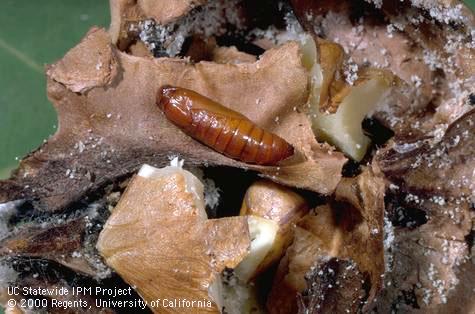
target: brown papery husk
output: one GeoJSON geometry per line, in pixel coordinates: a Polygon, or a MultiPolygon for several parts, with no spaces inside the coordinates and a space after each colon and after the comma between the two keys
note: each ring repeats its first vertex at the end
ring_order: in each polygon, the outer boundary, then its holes
{"type": "MultiPolygon", "coordinates": [[[[248,253],[251,242],[247,217],[228,217],[217,219],[207,219],[201,215],[204,211],[200,189],[196,184],[197,178],[190,179],[191,174],[177,167],[170,167],[166,173],[161,169],[149,177],[144,177],[139,174],[132,179],[126,190],[100,234],[97,247],[107,264],[115,270],[126,282],[135,287],[143,299],[150,303],[155,300],[173,299],[202,300],[210,301],[212,305],[199,307],[201,313],[220,313],[217,301],[219,291],[211,292],[211,286],[220,279],[221,272],[226,268],[235,268],[248,253]]],[[[160,305],[150,308],[154,313],[182,313],[187,310],[180,307],[170,307],[160,305]]]]}
{"type": "Polygon", "coordinates": [[[403,312],[446,313],[474,311],[473,297],[467,295],[475,288],[473,276],[473,219],[474,169],[473,146],[474,120],[470,97],[475,91],[473,82],[475,71],[475,65],[472,30],[475,24],[473,12],[459,1],[383,1],[381,9],[375,7],[376,1],[320,1],[292,0],[296,14],[307,30],[316,32],[325,39],[338,41],[358,65],[377,64],[389,69],[407,83],[408,89],[401,95],[391,95],[386,106],[378,109],[373,115],[395,132],[395,138],[378,152],[376,159],[389,182],[385,228],[387,269],[384,288],[373,305],[376,312],[389,312],[395,308],[403,312]]]}
{"type": "Polygon", "coordinates": [[[393,94],[384,108],[379,108],[375,115],[394,130],[396,138],[402,141],[430,132],[439,124],[451,123],[470,108],[467,99],[468,95],[474,92],[475,59],[470,30],[475,26],[475,17],[469,8],[460,1],[399,1],[395,0],[383,1],[380,9],[375,7],[376,1],[325,1],[291,0],[292,6],[297,17],[307,31],[326,40],[340,44],[351,59],[360,67],[369,65],[389,70],[409,85],[402,95],[393,94]]]}
{"type": "MultiPolygon", "coordinates": [[[[308,303],[320,304],[310,298],[333,298],[339,295],[352,298],[350,303],[353,310],[362,309],[365,301],[371,304],[382,287],[382,280],[381,276],[384,272],[384,260],[383,239],[384,181],[377,167],[367,167],[359,177],[343,179],[336,189],[335,202],[318,207],[299,221],[296,228],[293,243],[288,249],[286,255],[280,262],[267,303],[267,307],[271,313],[296,313],[298,306],[299,296],[314,285],[324,286],[330,284],[326,279],[325,274],[315,274],[314,269],[321,267],[331,258],[336,258],[343,261],[350,261],[355,267],[351,270],[352,276],[356,282],[330,287],[322,290],[328,291],[328,295],[311,295],[308,303]],[[357,293],[345,290],[358,288],[357,293]],[[312,276],[311,282],[305,279],[312,276]]],[[[331,313],[334,309],[333,305],[328,304],[319,309],[317,313],[331,313]]]]}
{"type": "Polygon", "coordinates": [[[2,193],[0,197],[1,202],[19,198],[34,199],[37,207],[47,211],[59,210],[80,199],[84,194],[120,177],[131,173],[144,163],[163,165],[169,161],[167,157],[178,155],[195,165],[224,165],[257,171],[277,182],[326,194],[332,193],[339,181],[342,165],[346,160],[341,153],[333,151],[331,147],[320,144],[315,140],[307,116],[296,109],[306,102],[308,79],[307,72],[301,64],[299,47],[296,42],[290,42],[278,48],[267,51],[256,63],[220,64],[211,62],[189,63],[183,59],[135,57],[119,51],[110,43],[111,39],[105,30],[93,28],[85,38],[62,59],[48,68],[48,94],[58,113],[59,127],[57,133],[40,148],[22,161],[20,167],[10,181],[0,183],[2,193]],[[264,167],[247,164],[228,158],[199,143],[183,133],[166,119],[155,103],[157,88],[166,84],[192,89],[245,115],[258,125],[282,137],[294,146],[297,152],[292,158],[275,167],[264,167]]]}

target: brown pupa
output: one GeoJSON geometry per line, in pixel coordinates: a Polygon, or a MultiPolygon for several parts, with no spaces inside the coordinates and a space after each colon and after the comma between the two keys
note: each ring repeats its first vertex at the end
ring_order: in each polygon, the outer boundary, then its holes
{"type": "Polygon", "coordinates": [[[177,87],[165,86],[159,89],[157,97],[157,104],[169,120],[190,136],[219,152],[231,158],[246,162],[260,165],[273,166],[294,154],[294,147],[277,135],[267,131],[258,126],[243,115],[228,108],[198,93],[188,89],[177,87]]]}

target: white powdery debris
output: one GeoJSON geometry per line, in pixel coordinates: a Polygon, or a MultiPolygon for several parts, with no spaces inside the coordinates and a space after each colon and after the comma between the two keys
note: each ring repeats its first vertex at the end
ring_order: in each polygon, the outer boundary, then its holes
{"type": "MultiPolygon", "coordinates": [[[[451,166],[453,161],[448,154],[448,150],[449,148],[457,146],[460,141],[460,136],[456,136],[450,139],[449,143],[442,146],[437,147],[431,154],[418,154],[415,159],[415,160],[411,165],[412,168],[417,168],[423,164],[429,167],[435,167],[439,169],[444,168],[451,166]]],[[[439,124],[435,126],[433,131],[428,133],[434,138],[432,140],[426,141],[433,148],[435,144],[440,143],[445,134],[448,124],[439,124]]],[[[404,151],[405,145],[402,146],[402,151],[404,151]]],[[[406,147],[410,149],[412,147],[406,147]]]]}
{"type": "Polygon", "coordinates": [[[427,277],[429,281],[432,286],[432,293],[428,294],[431,297],[424,298],[424,303],[430,302],[430,298],[434,297],[434,292],[436,292],[439,299],[441,303],[445,304],[447,301],[448,292],[454,288],[458,281],[455,279],[448,283],[444,280],[440,278],[439,272],[433,263],[430,263],[429,268],[427,272],[427,277]]]}
{"type": "Polygon", "coordinates": [[[86,148],[86,146],[84,142],[80,141],[76,143],[75,142],[74,149],[77,149],[79,153],[82,153],[86,148]]]}
{"type": "MultiPolygon", "coordinates": [[[[246,313],[250,311],[247,308],[252,301],[255,297],[255,296],[251,287],[252,284],[247,284],[243,282],[232,273],[230,274],[221,274],[221,278],[219,288],[222,294],[223,300],[223,305],[224,313],[233,314],[246,313]]],[[[262,312],[258,309],[254,309],[258,314],[262,312]]]]}
{"type": "Polygon", "coordinates": [[[359,69],[358,65],[354,62],[352,58],[349,58],[346,64],[344,72],[346,82],[351,85],[355,85],[354,84],[358,78],[358,69],[359,69]]]}
{"type": "Polygon", "coordinates": [[[430,201],[431,201],[436,204],[442,206],[444,206],[446,203],[446,201],[444,197],[442,196],[433,195],[432,197],[431,195],[430,201]]]}
{"type": "Polygon", "coordinates": [[[75,251],[71,253],[71,257],[76,258],[78,258],[82,257],[82,253],[78,251],[75,251]]]}
{"type": "Polygon", "coordinates": [[[404,31],[407,25],[411,24],[411,19],[417,20],[417,19],[413,17],[419,17],[420,15],[410,12],[407,13],[409,14],[403,16],[399,15],[394,16],[390,16],[390,24],[388,24],[389,30],[393,33],[396,31],[404,31]]]}
{"type": "Polygon", "coordinates": [[[402,154],[405,153],[412,151],[418,148],[422,145],[423,142],[419,141],[412,143],[407,143],[397,144],[399,143],[394,144],[393,149],[397,152],[402,154]]]}
{"type": "Polygon", "coordinates": [[[423,60],[425,64],[429,66],[430,70],[434,71],[435,70],[439,68],[444,68],[444,63],[440,60],[442,60],[437,52],[432,50],[426,49],[423,52],[423,60]]]}
{"type": "Polygon", "coordinates": [[[459,206],[453,208],[449,207],[443,211],[443,214],[447,215],[450,220],[451,220],[453,224],[458,225],[461,223],[462,223],[464,217],[463,212],[459,206]]]}
{"type": "Polygon", "coordinates": [[[452,23],[463,23],[467,22],[467,18],[462,14],[463,4],[451,5],[450,4],[446,6],[440,3],[440,1],[426,0],[410,0],[413,7],[419,8],[427,11],[431,17],[439,22],[447,24],[452,23]]]}
{"type": "Polygon", "coordinates": [[[379,105],[375,111],[376,112],[386,113],[387,118],[388,116],[389,127],[391,128],[395,128],[397,124],[403,123],[404,121],[403,117],[398,117],[395,113],[395,108],[396,110],[398,101],[396,100],[391,96],[384,99],[383,99],[381,104],[379,105]]]}
{"type": "Polygon", "coordinates": [[[9,202],[0,204],[0,239],[2,239],[9,234],[10,231],[8,226],[9,224],[9,220],[16,214],[17,210],[17,207],[24,201],[13,201],[9,202]]]}
{"type": "Polygon", "coordinates": [[[388,24],[387,26],[386,33],[387,31],[387,36],[388,38],[392,38],[394,37],[394,33],[396,29],[394,25],[392,24],[388,24]]]}
{"type": "MultiPolygon", "coordinates": [[[[112,273],[111,269],[105,264],[97,254],[95,247],[96,244],[95,237],[86,237],[84,244],[83,250],[79,251],[75,251],[71,253],[71,256],[77,258],[84,258],[93,269],[96,269],[95,277],[99,279],[104,279],[110,277],[112,273]]],[[[87,214],[84,218],[86,223],[86,228],[95,228],[101,225],[95,223],[98,223],[93,220],[99,216],[99,211],[102,206],[99,202],[89,204],[87,208],[87,214]]]]}
{"type": "Polygon", "coordinates": [[[460,34],[448,34],[446,37],[446,43],[444,46],[444,50],[448,52],[449,53],[456,53],[457,51],[458,50],[462,48],[464,42],[466,37],[464,35],[460,34]]]}
{"type": "Polygon", "coordinates": [[[293,38],[306,39],[301,37],[306,35],[301,25],[298,21],[296,17],[293,13],[287,13],[285,17],[284,17],[286,24],[286,30],[293,38]]]}
{"type": "Polygon", "coordinates": [[[463,8],[462,4],[457,4],[459,5],[448,7],[448,8],[440,6],[435,6],[429,9],[429,15],[440,22],[444,22],[446,24],[448,24],[452,22],[459,23],[465,23],[467,19],[463,16],[462,12],[462,8],[463,8]]]}
{"type": "Polygon", "coordinates": [[[399,186],[392,183],[389,184],[389,189],[393,191],[396,191],[400,189],[400,188],[399,186]]]}
{"type": "Polygon", "coordinates": [[[172,57],[176,56],[181,50],[184,42],[186,38],[194,34],[209,37],[213,35],[223,35],[226,31],[225,24],[232,24],[238,29],[242,28],[241,21],[237,8],[238,0],[223,1],[213,0],[176,22],[166,25],[160,25],[151,20],[144,21],[139,24],[140,33],[139,34],[140,39],[147,45],[150,50],[160,49],[164,49],[167,54],[172,57]]]}
{"type": "Polygon", "coordinates": [[[18,274],[12,267],[7,265],[4,263],[0,263],[0,287],[5,288],[12,284],[17,280],[18,274]]]}
{"type": "Polygon", "coordinates": [[[265,39],[275,44],[277,44],[279,40],[280,42],[281,31],[277,29],[273,24],[266,29],[261,29],[257,28],[253,30],[249,33],[251,37],[252,36],[253,36],[258,39],[265,39]]]}
{"type": "Polygon", "coordinates": [[[384,243],[384,250],[385,272],[392,272],[394,258],[393,255],[393,244],[395,240],[394,225],[393,227],[392,223],[387,216],[384,216],[384,223],[383,230],[384,240],[383,245],[384,243]]]}
{"type": "Polygon", "coordinates": [[[435,126],[434,130],[431,135],[434,137],[435,142],[437,142],[441,140],[445,134],[446,130],[447,130],[448,124],[439,124],[435,126]]]}
{"type": "Polygon", "coordinates": [[[365,29],[363,22],[364,22],[363,18],[361,18],[359,22],[358,20],[358,25],[354,27],[352,27],[351,31],[353,36],[354,35],[360,37],[364,33],[365,29]]]}
{"type": "Polygon", "coordinates": [[[216,210],[219,204],[221,193],[220,188],[216,186],[215,182],[211,178],[206,178],[203,170],[199,168],[192,168],[188,169],[188,170],[202,182],[204,186],[204,201],[207,208],[208,217],[212,218],[216,217],[217,213],[216,210]]]}
{"type": "MultiPolygon", "coordinates": [[[[430,263],[427,268],[423,271],[423,278],[422,301],[428,306],[432,301],[439,302],[443,304],[447,303],[449,295],[456,287],[459,283],[456,268],[469,260],[468,254],[468,245],[463,241],[457,240],[453,235],[451,239],[442,239],[440,247],[433,250],[428,250],[424,255],[428,256],[430,255],[441,258],[438,263],[434,260],[434,263],[430,263]]],[[[418,285],[418,289],[422,287],[421,285],[418,285]]]]}
{"type": "Polygon", "coordinates": [[[220,193],[221,191],[218,186],[217,188],[215,183],[211,178],[207,178],[203,180],[204,182],[204,191],[205,197],[204,195],[205,204],[212,212],[210,213],[214,216],[216,216],[216,209],[219,204],[220,198],[220,193]]]}
{"type": "Polygon", "coordinates": [[[420,87],[421,87],[422,83],[422,79],[417,75],[411,75],[411,81],[414,85],[416,89],[420,87]]]}
{"type": "MultiPolygon", "coordinates": [[[[351,22],[346,14],[330,11],[329,11],[319,25],[314,26],[315,31],[317,34],[321,33],[326,34],[331,33],[332,28],[336,25],[341,25],[348,26],[352,23],[351,22]]],[[[339,38],[335,37],[332,41],[339,43],[339,38]]]]}
{"type": "Polygon", "coordinates": [[[471,39],[470,41],[466,43],[466,47],[470,49],[475,49],[475,28],[474,28],[470,31],[470,35],[471,39]]]}
{"type": "Polygon", "coordinates": [[[425,20],[424,16],[421,14],[420,14],[416,13],[418,14],[409,15],[409,20],[412,24],[416,26],[424,22],[425,20]]]}
{"type": "Polygon", "coordinates": [[[91,220],[95,219],[99,216],[99,212],[101,208],[103,205],[99,202],[94,202],[90,204],[89,204],[87,208],[87,215],[86,217],[91,220]]]}
{"type": "Polygon", "coordinates": [[[82,153],[83,152],[85,148],[85,144],[81,141],[79,141],[78,146],[79,153],[82,153]]]}
{"type": "MultiPolygon", "coordinates": [[[[468,245],[463,241],[456,241],[455,237],[451,240],[443,239],[441,247],[442,256],[440,262],[445,265],[459,266],[466,262],[470,259],[468,249],[468,245]]],[[[458,281],[454,273],[454,277],[449,282],[455,286],[458,282],[458,281]]]]}
{"type": "MultiPolygon", "coordinates": [[[[80,255],[86,259],[89,264],[95,269],[96,269],[95,277],[99,279],[104,279],[110,277],[112,273],[112,271],[107,265],[103,263],[100,257],[95,254],[83,253],[84,254],[79,253],[80,255]]],[[[87,248],[90,250],[91,252],[91,248],[87,248]]]]}
{"type": "Polygon", "coordinates": [[[433,263],[430,263],[428,272],[427,273],[428,280],[430,281],[433,287],[437,289],[443,287],[443,283],[441,279],[437,279],[438,273],[438,272],[433,263]]]}
{"type": "Polygon", "coordinates": [[[173,30],[173,26],[156,26],[154,20],[147,20],[140,23],[138,27],[140,30],[139,36],[142,42],[146,44],[150,50],[155,50],[159,44],[165,43],[165,41],[173,30]]]}
{"type": "Polygon", "coordinates": [[[383,0],[365,0],[366,2],[371,3],[377,8],[380,9],[382,8],[383,0]]]}
{"type": "Polygon", "coordinates": [[[66,169],[65,174],[65,176],[69,178],[69,179],[73,179],[75,178],[76,170],[74,169],[70,170],[72,169],[66,169]]]}
{"type": "Polygon", "coordinates": [[[424,202],[424,200],[419,198],[420,197],[416,195],[411,193],[407,193],[405,197],[405,202],[410,203],[412,202],[416,204],[423,204],[424,202]]]}
{"type": "Polygon", "coordinates": [[[463,94],[463,81],[458,80],[454,80],[456,81],[449,82],[448,87],[449,85],[449,89],[454,96],[456,96],[462,94],[463,94]]]}
{"type": "Polygon", "coordinates": [[[424,304],[429,305],[433,294],[431,289],[423,288],[423,299],[424,304]]]}
{"type": "Polygon", "coordinates": [[[271,42],[276,45],[280,45],[285,43],[289,41],[293,41],[304,42],[308,36],[301,26],[297,19],[293,13],[290,12],[285,15],[284,19],[286,24],[286,28],[285,31],[280,30],[273,25],[270,26],[265,30],[257,28],[253,30],[249,33],[249,38],[254,37],[258,39],[265,39],[271,42]]]}

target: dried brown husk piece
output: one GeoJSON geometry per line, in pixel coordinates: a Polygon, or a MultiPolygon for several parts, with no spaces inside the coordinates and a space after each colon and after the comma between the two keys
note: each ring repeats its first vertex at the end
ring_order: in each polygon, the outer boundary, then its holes
{"type": "MultiPolygon", "coordinates": [[[[329,259],[334,258],[354,262],[356,266],[353,270],[352,277],[359,281],[353,284],[335,287],[329,295],[351,295],[355,297],[351,302],[353,307],[361,309],[364,301],[371,302],[382,287],[382,280],[381,276],[384,272],[383,236],[384,182],[377,169],[368,167],[357,178],[345,178],[339,185],[336,192],[335,203],[319,206],[314,211],[303,218],[297,225],[293,242],[279,266],[270,295],[267,301],[267,307],[271,313],[296,313],[298,306],[298,294],[310,289],[305,278],[313,273],[314,268],[326,268],[325,264],[329,259]],[[365,291],[363,298],[361,293],[345,292],[345,289],[353,289],[355,284],[358,290],[365,291]],[[361,282],[361,275],[364,278],[364,286],[361,282]],[[368,292],[364,289],[365,285],[370,288],[368,292]]],[[[313,276],[313,284],[327,286],[326,277],[313,276]]],[[[332,313],[333,305],[319,309],[321,313],[332,313]]],[[[317,292],[313,297],[320,298],[317,292]]],[[[313,301],[319,303],[318,299],[313,301]]]]}
{"type": "Polygon", "coordinates": [[[413,311],[418,308],[428,312],[472,312],[475,308],[469,292],[474,290],[473,253],[473,224],[475,216],[473,210],[475,179],[473,171],[475,164],[474,150],[475,110],[472,110],[450,125],[442,139],[425,139],[404,148],[397,146],[382,152],[377,156],[382,170],[390,181],[392,198],[389,205],[394,209],[388,213],[391,220],[387,227],[392,233],[389,245],[390,268],[386,280],[398,289],[385,289],[376,305],[378,310],[384,311],[397,303],[402,310],[413,311]],[[412,296],[410,300],[398,297],[402,293],[412,296]]]}
{"type": "MultiPolygon", "coordinates": [[[[131,181],[122,197],[102,230],[97,245],[98,250],[105,260],[125,281],[134,286],[143,298],[149,302],[159,299],[181,299],[205,301],[203,306],[192,308],[204,313],[219,313],[222,306],[219,284],[221,272],[226,268],[234,269],[247,255],[251,242],[247,217],[230,217],[207,220],[204,208],[202,184],[190,173],[178,167],[169,167],[158,169],[145,165],[131,181]]],[[[157,313],[182,313],[183,307],[156,306],[150,309],[157,313]]]]}
{"type": "Polygon", "coordinates": [[[18,230],[11,233],[9,237],[1,240],[0,245],[0,257],[40,258],[55,261],[76,271],[96,278],[102,270],[97,268],[97,264],[89,262],[85,257],[86,252],[84,242],[87,220],[83,218],[74,219],[58,225],[47,223],[40,224],[31,223],[24,225],[18,230]]]}
{"type": "Polygon", "coordinates": [[[376,116],[395,131],[396,138],[402,141],[431,132],[440,124],[451,123],[470,108],[468,100],[468,96],[475,91],[474,87],[475,61],[472,57],[474,53],[473,40],[471,32],[475,24],[474,14],[460,1],[422,1],[341,1],[337,2],[323,1],[291,0],[294,12],[306,30],[327,40],[338,42],[349,56],[360,68],[365,65],[388,69],[407,83],[408,87],[392,95],[388,100],[388,105],[377,111],[376,116]],[[382,8],[376,7],[382,3],[382,8]]]}
{"type": "Polygon", "coordinates": [[[60,60],[54,64],[54,67],[47,71],[47,75],[53,80],[62,83],[70,90],[76,93],[85,93],[95,87],[100,87],[113,84],[113,79],[117,78],[118,67],[117,60],[114,54],[112,45],[109,43],[110,39],[109,35],[105,32],[99,32],[94,27],[85,36],[83,40],[77,45],[77,49],[72,49],[60,60]],[[95,68],[95,72],[90,70],[95,68]]]}
{"type": "Polygon", "coordinates": [[[308,76],[301,64],[300,51],[297,43],[292,42],[268,51],[256,63],[228,64],[219,64],[211,62],[189,63],[184,60],[169,58],[150,59],[132,56],[114,49],[106,32],[101,29],[92,29],[85,39],[62,60],[48,68],[48,94],[58,113],[59,129],[42,147],[23,160],[11,180],[1,182],[0,200],[4,202],[13,199],[24,198],[34,202],[38,209],[49,211],[60,210],[107,183],[131,173],[144,163],[164,165],[170,155],[180,155],[193,165],[223,165],[255,170],[277,182],[326,194],[332,193],[338,183],[342,166],[346,160],[343,155],[315,141],[307,115],[294,110],[305,102],[307,95],[308,76]],[[183,133],[169,122],[155,104],[156,90],[165,83],[195,90],[243,114],[260,126],[282,137],[294,146],[299,153],[291,160],[276,167],[261,167],[242,163],[228,158],[204,146],[183,133]],[[82,79],[76,83],[72,78],[77,69],[81,69],[82,77],[94,77],[95,73],[107,72],[100,75],[108,78],[109,85],[93,87],[87,84],[87,93],[82,79]],[[111,60],[108,64],[118,66],[108,67],[101,63],[103,59],[111,60]],[[107,56],[97,54],[107,52],[111,54],[107,56]],[[99,61],[95,66],[90,59],[99,61]]]}
{"type": "MultiPolygon", "coordinates": [[[[387,223],[385,229],[389,231],[386,244],[387,250],[387,271],[384,277],[385,287],[378,296],[377,302],[372,305],[373,309],[378,312],[384,312],[396,307],[407,313],[455,313],[459,312],[470,313],[474,311],[475,307],[473,300],[474,277],[473,250],[471,254],[469,239],[474,232],[470,230],[473,223],[468,220],[473,214],[466,215],[470,210],[468,204],[457,204],[457,202],[446,202],[443,206],[432,203],[431,196],[425,196],[418,195],[418,202],[423,202],[424,206],[411,201],[398,203],[399,210],[398,215],[412,218],[412,213],[417,209],[426,212],[428,222],[422,224],[415,219],[404,225],[387,223]],[[456,222],[460,218],[460,223],[456,222]]],[[[417,195],[411,193],[405,195],[417,195]]]]}
{"type": "Polygon", "coordinates": [[[317,261],[315,269],[308,273],[305,278],[307,284],[307,288],[303,293],[298,295],[298,314],[335,313],[358,313],[360,306],[359,300],[363,299],[366,295],[364,283],[366,278],[358,269],[356,264],[350,260],[343,260],[332,257],[322,257],[321,261],[317,261]]]}
{"type": "Polygon", "coordinates": [[[212,61],[219,63],[228,63],[232,64],[247,63],[252,63],[257,60],[256,56],[252,55],[239,51],[236,47],[232,46],[233,47],[215,47],[212,52],[212,61]]]}
{"type": "Polygon", "coordinates": [[[381,10],[375,7],[376,1],[344,1],[336,2],[293,0],[296,14],[309,31],[314,31],[327,40],[337,40],[356,63],[385,66],[411,86],[401,94],[388,96],[388,105],[374,114],[395,132],[395,138],[377,158],[383,172],[388,178],[390,199],[385,227],[385,242],[387,262],[386,285],[374,305],[377,312],[389,312],[395,308],[405,312],[472,312],[474,306],[469,292],[474,290],[473,265],[469,260],[473,255],[473,212],[470,199],[473,194],[473,141],[462,135],[475,133],[470,122],[470,96],[474,91],[473,27],[475,19],[473,13],[461,1],[383,1],[381,10]]]}
{"type": "Polygon", "coordinates": [[[384,172],[389,178],[403,184],[406,189],[430,193],[439,193],[445,196],[456,197],[464,196],[468,198],[475,193],[475,186],[470,169],[475,169],[475,141],[474,137],[475,131],[475,110],[471,110],[450,125],[441,139],[421,139],[402,147],[398,145],[381,152],[377,157],[384,172]]]}

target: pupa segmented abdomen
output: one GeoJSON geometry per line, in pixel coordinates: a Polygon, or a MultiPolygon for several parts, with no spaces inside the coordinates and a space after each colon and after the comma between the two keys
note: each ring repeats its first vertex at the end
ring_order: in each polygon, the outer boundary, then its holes
{"type": "Polygon", "coordinates": [[[187,134],[217,151],[231,158],[248,163],[271,166],[293,155],[295,150],[290,144],[280,137],[259,127],[246,117],[196,92],[184,88],[165,86],[160,89],[157,96],[157,104],[171,122],[178,126],[187,134]]]}

